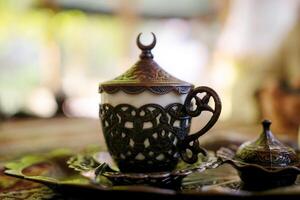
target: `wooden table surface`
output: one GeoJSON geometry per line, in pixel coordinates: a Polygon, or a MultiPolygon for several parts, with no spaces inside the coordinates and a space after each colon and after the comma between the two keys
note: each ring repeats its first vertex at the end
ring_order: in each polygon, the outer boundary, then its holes
{"type": "MultiPolygon", "coordinates": [[[[37,152],[43,152],[58,148],[70,148],[75,150],[79,150],[89,145],[99,145],[102,149],[106,148],[103,136],[101,130],[101,126],[99,120],[95,119],[71,118],[56,118],[52,119],[39,119],[17,120],[13,120],[0,123],[0,161],[15,157],[16,156],[37,152]]],[[[244,141],[255,137],[260,131],[258,127],[252,126],[243,126],[231,125],[220,122],[199,140],[203,143],[208,143],[212,144],[216,140],[221,140],[223,139],[235,141],[244,141]]],[[[192,132],[199,128],[197,121],[194,121],[191,130],[192,132]]]]}

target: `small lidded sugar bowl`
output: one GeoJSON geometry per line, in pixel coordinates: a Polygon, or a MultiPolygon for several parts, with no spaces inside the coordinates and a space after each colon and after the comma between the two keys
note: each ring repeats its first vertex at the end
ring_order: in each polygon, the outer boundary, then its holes
{"type": "Polygon", "coordinates": [[[238,149],[235,157],[240,160],[247,163],[258,164],[265,167],[286,167],[293,164],[297,163],[298,159],[296,153],[292,148],[287,146],[282,143],[276,138],[275,138],[270,129],[271,121],[267,120],[262,121],[263,128],[263,132],[257,140],[251,142],[251,141],[243,143],[238,149]]]}
{"type": "Polygon", "coordinates": [[[180,158],[187,163],[193,163],[197,161],[199,152],[205,154],[205,150],[199,146],[198,138],[209,130],[218,120],[221,110],[221,102],[216,92],[210,88],[204,86],[195,88],[192,84],[181,80],[169,74],[154,61],[151,51],[154,47],[156,43],[156,37],[152,32],[153,38],[151,45],[145,45],[140,42],[140,33],[137,38],[137,45],[141,50],[140,59],[131,68],[121,75],[114,79],[100,84],[99,91],[101,94],[101,101],[99,114],[103,132],[107,147],[114,160],[122,172],[150,172],[169,171],[175,168],[180,158]],[[192,117],[199,116],[204,111],[211,112],[211,117],[205,126],[200,130],[193,134],[189,134],[192,117]]]}
{"type": "Polygon", "coordinates": [[[294,149],[285,145],[275,138],[270,129],[271,121],[267,120],[262,121],[263,131],[259,137],[255,140],[246,142],[239,147],[236,152],[226,148],[221,148],[216,154],[226,163],[233,165],[238,171],[241,179],[247,188],[256,190],[259,189],[265,189],[274,187],[290,185],[294,183],[300,171],[300,164],[298,156],[294,149]]]}

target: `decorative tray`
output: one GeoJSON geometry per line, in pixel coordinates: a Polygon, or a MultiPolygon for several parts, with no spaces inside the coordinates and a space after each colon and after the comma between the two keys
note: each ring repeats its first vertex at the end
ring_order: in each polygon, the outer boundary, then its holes
{"type": "MultiPolygon", "coordinates": [[[[193,172],[188,174],[182,181],[180,187],[174,188],[168,188],[156,187],[149,185],[113,185],[104,175],[99,179],[90,178],[94,176],[82,173],[89,171],[91,165],[89,158],[86,163],[87,168],[78,168],[76,165],[70,168],[70,163],[78,162],[78,155],[73,154],[68,151],[59,150],[44,154],[26,156],[17,161],[7,163],[5,172],[7,175],[25,179],[44,184],[56,192],[64,195],[73,196],[77,198],[83,198],[87,195],[94,194],[109,193],[113,196],[122,194],[137,197],[156,197],[154,196],[174,198],[180,197],[189,198],[195,198],[202,196],[206,199],[212,198],[217,196],[232,197],[238,198],[241,197],[246,197],[250,198],[260,196],[266,197],[287,195],[291,198],[300,195],[300,182],[298,179],[295,185],[257,192],[252,192],[244,190],[237,173],[235,169],[229,165],[225,164],[216,168],[219,164],[218,160],[205,167],[205,169],[193,166],[189,166],[193,172]]],[[[207,159],[213,161],[214,155],[208,154],[212,157],[207,159]]],[[[107,163],[111,162],[107,156],[107,163]]],[[[203,159],[198,164],[200,167],[203,159]]],[[[93,156],[99,154],[87,154],[93,156]]],[[[106,153],[99,153],[106,156],[106,153]]],[[[185,168],[188,166],[180,166],[185,168]]]]}

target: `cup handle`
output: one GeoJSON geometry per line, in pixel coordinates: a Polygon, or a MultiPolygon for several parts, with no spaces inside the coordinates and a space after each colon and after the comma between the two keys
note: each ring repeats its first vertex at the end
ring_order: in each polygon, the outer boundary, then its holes
{"type": "Polygon", "coordinates": [[[200,130],[195,133],[191,134],[187,136],[179,142],[180,155],[183,161],[191,164],[196,162],[198,159],[198,154],[201,153],[206,155],[206,151],[200,147],[199,143],[198,138],[206,133],[217,121],[220,115],[222,107],[221,101],[218,95],[214,90],[210,88],[205,86],[195,88],[190,91],[185,100],[184,105],[185,110],[186,114],[192,117],[196,117],[200,115],[203,111],[207,111],[213,113],[210,119],[204,127],[200,130]],[[195,99],[196,109],[192,110],[192,100],[195,99]],[[209,104],[209,102],[212,97],[214,104],[214,109],[209,104]],[[204,93],[206,94],[201,98],[196,95],[204,93]]]}

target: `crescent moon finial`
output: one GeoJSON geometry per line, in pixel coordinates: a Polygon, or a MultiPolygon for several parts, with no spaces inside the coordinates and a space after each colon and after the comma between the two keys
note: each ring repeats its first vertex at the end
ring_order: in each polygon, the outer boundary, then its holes
{"type": "Polygon", "coordinates": [[[141,35],[143,34],[141,33],[138,34],[136,42],[137,42],[137,46],[142,50],[142,54],[140,56],[141,59],[148,58],[153,58],[153,56],[151,52],[151,50],[155,47],[156,43],[156,37],[154,33],[152,31],[151,33],[153,37],[153,40],[151,44],[147,45],[142,44],[140,40],[141,35]]]}

